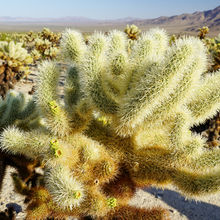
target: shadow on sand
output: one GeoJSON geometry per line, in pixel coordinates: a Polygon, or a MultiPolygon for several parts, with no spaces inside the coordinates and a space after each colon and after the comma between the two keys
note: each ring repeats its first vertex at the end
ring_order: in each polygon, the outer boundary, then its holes
{"type": "Polygon", "coordinates": [[[204,202],[189,200],[187,200],[177,192],[170,190],[164,190],[153,188],[148,188],[143,191],[145,191],[153,195],[175,209],[180,213],[185,216],[190,220],[220,220],[220,207],[215,205],[214,205],[204,202]]]}

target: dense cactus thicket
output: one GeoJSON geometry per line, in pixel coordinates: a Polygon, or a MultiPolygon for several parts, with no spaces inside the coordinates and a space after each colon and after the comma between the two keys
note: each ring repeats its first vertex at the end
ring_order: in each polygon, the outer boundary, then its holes
{"type": "Polygon", "coordinates": [[[23,77],[28,75],[29,73],[29,68],[28,64],[32,63],[32,59],[31,57],[28,53],[26,49],[23,48],[21,43],[14,43],[14,41],[7,42],[5,41],[1,41],[0,44],[0,96],[5,97],[6,94],[8,90],[13,88],[13,85],[23,77]]]}
{"type": "Polygon", "coordinates": [[[61,37],[60,33],[55,33],[50,30],[51,29],[45,28],[40,32],[37,32],[35,33],[31,31],[22,36],[20,40],[30,52],[32,57],[34,61],[36,61],[40,59],[53,59],[57,57],[60,41],[60,37],[61,37]]]}
{"type": "Polygon", "coordinates": [[[212,117],[220,107],[220,72],[202,75],[206,70],[206,50],[202,42],[198,38],[188,37],[177,39],[170,47],[167,35],[163,30],[153,29],[148,32],[142,33],[138,39],[131,44],[125,33],[115,30],[106,35],[96,32],[88,40],[88,45],[84,41],[82,35],[76,31],[68,30],[62,35],[61,48],[63,57],[70,65],[66,78],[64,100],[60,100],[57,91],[60,72],[59,66],[54,62],[44,62],[39,68],[39,77],[36,92],[36,103],[45,121],[45,128],[26,130],[12,126],[4,130],[1,136],[1,149],[16,155],[21,154],[31,159],[37,159],[45,164],[44,180],[41,186],[33,188],[29,195],[30,203],[28,207],[28,219],[43,219],[47,217],[53,217],[60,218],[71,215],[83,218],[88,215],[95,219],[119,219],[122,215],[129,219],[168,219],[166,211],[159,208],[148,210],[129,207],[128,202],[134,194],[137,188],[152,185],[165,187],[167,183],[175,185],[180,192],[189,197],[219,192],[220,188],[220,149],[210,151],[205,140],[199,135],[193,134],[190,129],[193,125],[202,123],[208,118],[212,117]]]}

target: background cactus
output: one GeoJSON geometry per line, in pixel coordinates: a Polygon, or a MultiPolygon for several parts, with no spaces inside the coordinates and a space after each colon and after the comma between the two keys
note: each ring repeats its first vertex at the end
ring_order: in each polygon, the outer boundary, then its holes
{"type": "Polygon", "coordinates": [[[1,41],[0,44],[0,94],[3,98],[4,97],[9,89],[13,88],[13,84],[18,81],[23,77],[28,75],[29,73],[29,68],[28,64],[32,63],[32,59],[31,57],[28,53],[26,49],[23,48],[21,43],[14,43],[14,41],[7,42],[5,41],[1,41]]]}
{"type": "Polygon", "coordinates": [[[127,25],[124,31],[127,35],[129,39],[133,40],[137,40],[139,36],[141,31],[136,25],[132,24],[133,25],[127,25]]]}
{"type": "Polygon", "coordinates": [[[64,102],[58,98],[57,89],[60,73],[59,66],[52,62],[44,62],[39,68],[39,78],[35,97],[37,105],[45,121],[45,128],[35,129],[28,131],[14,127],[5,129],[1,136],[1,148],[14,154],[23,154],[32,159],[36,158],[45,164],[45,170],[44,181],[41,187],[34,188],[29,196],[31,201],[28,207],[28,219],[52,217],[59,218],[70,215],[81,217],[89,215],[95,218],[103,218],[112,219],[116,216],[126,215],[128,219],[137,216],[149,219],[153,216],[162,219],[168,218],[166,213],[159,208],[153,211],[129,209],[127,204],[137,188],[152,184],[163,188],[167,183],[175,185],[181,193],[189,197],[199,196],[209,193],[219,192],[220,186],[219,164],[220,156],[220,149],[210,151],[204,138],[191,132],[191,126],[200,123],[213,116],[220,107],[220,91],[219,86],[220,71],[209,75],[202,75],[206,70],[207,57],[204,45],[199,39],[191,37],[178,39],[170,46],[168,37],[164,30],[153,29],[143,34],[129,47],[129,41],[124,33],[115,30],[106,35],[96,32],[88,40],[88,45],[84,41],[82,35],[76,31],[69,30],[64,33],[61,42],[61,48],[63,56],[70,65],[66,75],[64,102]]]}
{"type": "Polygon", "coordinates": [[[204,39],[209,32],[209,28],[206,26],[201,27],[203,28],[199,28],[199,32],[198,36],[200,39],[204,39]]]}
{"type": "MultiPolygon", "coordinates": [[[[27,131],[37,127],[39,128],[41,125],[41,120],[34,101],[31,97],[22,93],[18,93],[12,90],[7,93],[5,100],[0,99],[0,116],[1,114],[0,123],[0,133],[8,126],[15,126],[23,130],[27,131]]],[[[0,165],[1,163],[0,172],[0,189],[1,191],[2,184],[7,166],[9,165],[15,167],[19,173],[12,176],[15,182],[19,182],[23,184],[28,183],[35,174],[34,168],[40,165],[36,159],[32,160],[23,155],[19,155],[7,152],[0,150],[0,165]]]]}
{"type": "Polygon", "coordinates": [[[24,34],[21,34],[15,38],[25,46],[25,47],[30,53],[32,57],[35,62],[39,60],[40,59],[53,59],[57,57],[59,47],[61,34],[59,33],[55,33],[51,31],[47,28],[45,28],[40,32],[33,32],[31,31],[24,34]]]}
{"type": "Polygon", "coordinates": [[[212,63],[212,69],[210,70],[215,71],[219,69],[220,69],[220,33],[217,37],[213,38],[206,38],[204,39],[204,43],[206,44],[211,57],[212,63]]]}

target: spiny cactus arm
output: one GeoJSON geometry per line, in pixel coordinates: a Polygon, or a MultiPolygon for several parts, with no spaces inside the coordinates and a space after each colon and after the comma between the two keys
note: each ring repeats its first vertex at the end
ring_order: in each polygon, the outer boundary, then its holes
{"type": "Polygon", "coordinates": [[[84,99],[85,95],[80,87],[79,76],[79,70],[74,65],[67,70],[67,75],[65,85],[64,95],[65,109],[66,110],[71,121],[83,121],[83,118],[87,116],[88,116],[89,102],[86,102],[88,101],[84,99]],[[87,106],[87,111],[83,111],[86,109],[82,106],[87,106]],[[83,112],[81,115],[81,109],[83,112]]]}
{"type": "Polygon", "coordinates": [[[109,55],[116,53],[114,52],[126,51],[128,45],[126,44],[128,44],[126,35],[122,32],[117,30],[113,30],[109,32],[107,39],[109,42],[108,56],[109,55]]]}
{"type": "Polygon", "coordinates": [[[219,171],[212,171],[204,173],[198,171],[187,170],[175,168],[169,168],[161,166],[157,166],[156,163],[146,162],[144,167],[140,165],[140,171],[131,173],[132,179],[137,185],[142,187],[151,184],[158,186],[163,186],[168,183],[171,183],[179,188],[179,189],[184,195],[192,197],[206,195],[204,194],[214,193],[218,192],[220,188],[219,183],[220,179],[220,175],[219,171]],[[141,173],[141,169],[144,168],[145,172],[141,173]]]}
{"type": "MultiPolygon", "coordinates": [[[[186,190],[181,188],[181,191],[188,195],[193,195],[202,193],[204,190],[206,182],[208,187],[206,193],[217,192],[217,188],[219,184],[219,178],[214,170],[207,174],[210,171],[207,169],[205,174],[202,174],[202,171],[196,166],[193,167],[191,160],[196,163],[198,157],[198,163],[200,156],[205,159],[200,152],[195,149],[200,143],[200,148],[204,147],[204,141],[199,137],[192,137],[195,139],[192,139],[181,153],[171,151],[163,148],[157,147],[152,147],[150,148],[133,150],[130,152],[129,141],[126,145],[126,139],[119,141],[115,136],[114,138],[110,135],[98,129],[102,129],[93,125],[94,128],[99,130],[97,132],[101,135],[107,136],[105,137],[100,137],[100,140],[104,140],[106,147],[110,148],[111,150],[116,151],[121,148],[123,150],[119,152],[126,152],[122,158],[122,161],[128,165],[125,166],[129,168],[129,172],[133,181],[139,186],[145,186],[149,184],[153,184],[158,186],[166,184],[171,182],[175,185],[179,186],[177,179],[182,171],[182,167],[188,170],[185,174],[186,176],[192,184],[199,185],[199,181],[205,181],[199,190],[199,186],[197,186],[198,190],[197,192],[192,191],[194,187],[191,187],[186,193],[186,190]],[[190,180],[194,173],[196,174],[194,179],[190,180]],[[195,157],[189,155],[193,153],[195,157]],[[113,144],[111,140],[115,140],[113,144]],[[188,156],[184,154],[188,152],[188,156]],[[179,160],[183,160],[182,162],[179,160]],[[212,181],[213,176],[213,183],[212,181]]],[[[211,168],[217,165],[219,158],[213,154],[212,156],[207,155],[212,161],[212,157],[216,159],[216,162],[207,162],[206,165],[200,165],[204,168],[207,167],[211,168]]],[[[200,163],[203,164],[202,160],[200,163]]]]}
{"type": "Polygon", "coordinates": [[[108,48],[106,56],[107,56],[107,60],[106,60],[108,68],[102,73],[102,80],[103,88],[110,99],[113,99],[116,103],[120,102],[120,98],[125,92],[127,88],[127,83],[129,82],[125,79],[129,76],[131,70],[131,66],[129,63],[129,57],[127,51],[127,40],[124,33],[119,31],[114,30],[110,32],[107,39],[108,41],[108,48]]]}
{"type": "Polygon", "coordinates": [[[187,141],[191,140],[191,132],[189,131],[190,125],[189,127],[189,122],[191,118],[190,113],[185,107],[180,110],[176,109],[176,112],[172,114],[167,114],[164,120],[159,119],[151,120],[147,120],[141,125],[136,128],[132,136],[131,136],[134,148],[137,149],[146,148],[155,146],[159,146],[169,150],[174,151],[178,150],[181,151],[185,150],[185,146],[187,141]]]}
{"type": "MultiPolygon", "coordinates": [[[[192,134],[190,130],[189,132],[188,130],[186,138],[184,142],[184,147],[180,150],[179,155],[180,153],[180,158],[186,158],[182,160],[180,159],[179,158],[178,163],[182,165],[179,166],[184,166],[185,160],[189,161],[193,161],[194,159],[199,157],[204,151],[204,150],[207,146],[206,141],[206,139],[201,137],[201,135],[192,134]]],[[[189,163],[190,165],[190,162],[189,163]]]]}
{"type": "Polygon", "coordinates": [[[183,110],[183,111],[176,112],[175,116],[172,118],[171,116],[169,119],[169,116],[167,122],[170,127],[170,133],[169,135],[170,143],[168,147],[168,149],[183,151],[185,147],[185,143],[191,138],[191,133],[189,130],[189,122],[191,118],[190,117],[189,112],[183,110]],[[170,120],[171,120],[170,123],[168,122],[170,120]]]}
{"type": "MultiPolygon", "coordinates": [[[[179,110],[177,108],[185,103],[189,99],[194,95],[194,91],[197,86],[200,79],[201,74],[205,71],[206,63],[206,58],[205,60],[206,55],[204,46],[203,48],[199,50],[200,54],[194,58],[193,57],[193,62],[188,67],[182,74],[182,79],[181,79],[176,87],[168,97],[163,100],[161,104],[157,107],[146,117],[145,122],[146,123],[163,118],[166,118],[167,114],[174,113],[179,110]]],[[[197,42],[201,43],[201,46],[203,46],[201,42],[197,42]]],[[[186,111],[188,111],[187,108],[186,111]]]]}
{"type": "Polygon", "coordinates": [[[118,116],[120,118],[119,122],[118,131],[123,131],[123,127],[127,127],[134,128],[138,124],[139,124],[152,112],[155,107],[160,105],[161,102],[172,94],[172,92],[178,84],[182,77],[182,74],[187,67],[192,63],[192,59],[198,46],[195,46],[196,40],[191,38],[187,39],[178,40],[178,42],[167,51],[167,55],[165,59],[164,63],[159,66],[155,64],[150,65],[146,68],[145,73],[131,90],[129,90],[126,96],[122,101],[120,110],[118,116]]]}
{"type": "Polygon", "coordinates": [[[58,100],[57,89],[60,72],[58,68],[55,63],[46,61],[39,67],[39,80],[37,85],[36,94],[36,102],[44,116],[46,120],[46,124],[49,129],[56,135],[64,136],[70,133],[71,129],[69,125],[69,120],[65,110],[63,108],[60,104],[58,100]]]}
{"type": "Polygon", "coordinates": [[[220,71],[218,71],[213,74],[205,77],[194,93],[194,95],[191,99],[187,104],[187,106],[192,113],[193,121],[192,125],[195,124],[203,123],[207,118],[210,118],[215,115],[217,110],[220,109],[220,87],[219,83],[220,79],[220,71]]]}
{"type": "Polygon", "coordinates": [[[0,139],[1,145],[1,149],[9,152],[13,154],[21,154],[25,155],[30,158],[35,159],[35,158],[45,154],[48,150],[51,137],[39,131],[25,132],[22,131],[17,128],[13,127],[9,127],[2,132],[0,139]]]}
{"type": "Polygon", "coordinates": [[[117,201],[115,198],[107,197],[102,191],[101,193],[100,187],[94,186],[89,188],[88,187],[87,195],[82,203],[81,207],[81,216],[85,216],[89,215],[96,219],[99,216],[104,216],[112,209],[117,205],[117,201]]]}
{"type": "Polygon", "coordinates": [[[31,115],[21,120],[19,120],[19,119],[14,122],[14,125],[22,130],[27,131],[34,129],[44,129],[46,130],[45,122],[41,116],[40,116],[38,111],[34,111],[31,115]]]}
{"type": "Polygon", "coordinates": [[[3,107],[2,111],[5,108],[5,110],[3,114],[1,115],[0,124],[1,127],[6,127],[7,125],[11,125],[17,118],[18,113],[20,112],[23,106],[22,104],[24,103],[24,96],[22,93],[18,93],[14,91],[10,91],[7,95],[6,99],[3,101],[2,102],[3,107]],[[6,109],[4,106],[6,105],[6,109]]]}
{"type": "Polygon", "coordinates": [[[117,111],[118,107],[117,103],[113,100],[108,97],[106,93],[102,84],[102,74],[105,69],[106,59],[105,54],[107,50],[107,43],[106,38],[103,34],[99,33],[96,33],[89,38],[89,43],[88,50],[79,68],[82,73],[81,76],[80,83],[86,94],[91,98],[93,105],[101,111],[107,114],[113,114],[117,111]]]}
{"type": "Polygon", "coordinates": [[[149,184],[159,185],[167,183],[172,183],[178,186],[181,191],[182,192],[187,195],[194,196],[218,192],[220,188],[219,154],[218,150],[212,152],[204,149],[204,140],[194,137],[190,144],[193,146],[186,146],[184,151],[182,153],[180,152],[164,151],[164,149],[148,148],[143,151],[143,149],[136,151],[135,155],[126,154],[127,158],[127,162],[130,167],[129,171],[133,180],[137,185],[142,186],[149,184]],[[196,149],[198,146],[200,150],[196,149]],[[184,180],[184,183],[180,182],[184,180]],[[182,179],[181,181],[180,175],[182,179]]]}
{"type": "Polygon", "coordinates": [[[28,206],[29,210],[27,210],[27,214],[26,218],[27,220],[38,219],[43,219],[47,217],[50,217],[52,214],[52,212],[50,211],[45,203],[37,203],[37,204],[33,202],[33,205],[32,203],[28,206]]]}
{"type": "Polygon", "coordinates": [[[2,116],[4,113],[7,107],[7,102],[3,101],[3,100],[0,96],[0,115],[2,116]]]}
{"type": "Polygon", "coordinates": [[[84,97],[86,97],[81,88],[80,89],[79,74],[79,70],[74,66],[67,71],[67,76],[66,80],[64,93],[65,93],[64,99],[65,105],[65,109],[68,115],[68,116],[72,130],[76,130],[79,131],[85,129],[91,118],[92,108],[91,109],[91,104],[89,100],[84,97]]]}
{"type": "Polygon", "coordinates": [[[163,57],[168,46],[167,34],[162,30],[156,29],[151,29],[150,31],[142,34],[140,38],[136,41],[134,43],[131,54],[130,56],[131,60],[130,62],[134,65],[132,69],[132,72],[130,76],[130,82],[128,88],[129,89],[133,88],[133,83],[134,83],[140,80],[140,76],[142,76],[145,72],[145,68],[150,64],[148,63],[156,62],[160,62],[163,57]],[[158,39],[160,39],[159,43],[158,39]]]}
{"type": "Polygon", "coordinates": [[[81,60],[83,56],[86,51],[86,47],[82,34],[76,31],[68,29],[62,35],[62,37],[60,45],[61,49],[61,53],[63,54],[64,59],[66,59],[71,62],[77,63],[81,62],[81,60]]]}
{"type": "Polygon", "coordinates": [[[25,120],[24,119],[29,117],[37,111],[36,107],[36,103],[34,99],[35,98],[31,98],[26,104],[25,102],[25,105],[22,111],[19,112],[17,116],[17,119],[21,120],[25,120]]]}
{"type": "Polygon", "coordinates": [[[64,98],[65,104],[66,107],[71,109],[76,105],[80,98],[81,93],[80,89],[79,80],[79,72],[77,68],[73,66],[68,69],[66,78],[65,87],[65,94],[64,98]]]}
{"type": "Polygon", "coordinates": [[[201,151],[193,158],[187,163],[187,166],[191,168],[192,169],[203,169],[203,170],[212,168],[220,166],[220,150],[218,149],[213,149],[203,148],[203,151],[201,151]]]}
{"type": "Polygon", "coordinates": [[[18,93],[12,90],[11,91],[7,93],[6,98],[5,100],[1,100],[0,103],[0,110],[1,114],[0,123],[2,129],[10,125],[16,125],[16,126],[25,130],[29,130],[31,124],[31,127],[36,129],[43,126],[44,125],[40,122],[41,120],[39,113],[36,108],[36,103],[35,105],[34,99],[30,99],[30,97],[26,96],[22,93],[18,93]],[[33,119],[35,122],[35,126],[33,127],[33,119]]]}
{"type": "Polygon", "coordinates": [[[40,107],[41,107],[41,111],[47,115],[47,114],[51,114],[51,109],[50,111],[49,103],[52,101],[57,101],[58,97],[57,92],[57,87],[59,79],[60,73],[60,72],[57,65],[53,62],[45,61],[39,67],[39,76],[38,80],[37,89],[36,100],[40,107]]]}
{"type": "Polygon", "coordinates": [[[179,189],[184,195],[191,196],[197,196],[211,193],[215,193],[219,191],[220,187],[220,171],[215,169],[211,170],[207,169],[206,172],[197,168],[192,169],[184,166],[178,167],[178,163],[174,162],[175,165],[173,166],[173,160],[168,155],[168,159],[166,162],[165,157],[158,156],[156,160],[161,160],[159,163],[155,160],[145,158],[144,160],[138,159],[135,160],[137,165],[135,166],[131,164],[129,165],[131,166],[129,170],[132,180],[134,181],[136,185],[142,187],[151,184],[158,186],[163,186],[166,184],[171,183],[179,188],[179,189]]]}
{"type": "Polygon", "coordinates": [[[105,220],[124,219],[139,219],[156,220],[154,219],[163,220],[169,220],[169,214],[166,210],[159,207],[154,207],[156,208],[151,207],[151,209],[139,208],[132,206],[128,205],[125,205],[117,207],[116,208],[108,213],[107,214],[106,216],[99,218],[96,219],[99,220],[105,220]]]}
{"type": "Polygon", "coordinates": [[[54,202],[65,209],[69,209],[71,210],[76,207],[79,207],[82,201],[84,200],[85,196],[85,189],[82,183],[76,179],[68,168],[68,167],[57,166],[50,169],[47,169],[45,175],[45,185],[48,190],[53,198],[54,202]]]}
{"type": "Polygon", "coordinates": [[[132,47],[131,57],[134,62],[135,59],[138,63],[138,65],[143,64],[144,64],[145,61],[146,63],[152,59],[156,59],[155,55],[163,56],[165,51],[166,51],[168,44],[167,35],[164,31],[157,29],[151,29],[150,31],[142,34],[138,40],[134,42],[133,49],[132,47]],[[158,42],[158,39],[160,39],[160,42],[158,42]]]}
{"type": "Polygon", "coordinates": [[[220,170],[211,171],[204,173],[205,172],[200,172],[194,171],[194,172],[182,169],[171,172],[172,180],[173,184],[176,185],[183,194],[190,197],[201,196],[205,195],[206,194],[215,193],[219,192],[220,188],[220,170]]]}
{"type": "Polygon", "coordinates": [[[148,147],[159,146],[163,147],[165,150],[170,143],[169,137],[169,133],[170,134],[168,130],[165,126],[163,128],[161,125],[157,126],[155,124],[151,124],[151,126],[150,126],[147,124],[143,124],[136,128],[135,131],[131,137],[134,148],[138,150],[139,149],[144,149],[148,147]]]}
{"type": "Polygon", "coordinates": [[[149,30],[149,34],[150,34],[155,38],[155,42],[157,42],[156,45],[156,49],[155,53],[158,58],[159,59],[163,58],[164,55],[168,47],[168,43],[169,41],[168,36],[165,30],[164,29],[154,28],[149,30]]]}

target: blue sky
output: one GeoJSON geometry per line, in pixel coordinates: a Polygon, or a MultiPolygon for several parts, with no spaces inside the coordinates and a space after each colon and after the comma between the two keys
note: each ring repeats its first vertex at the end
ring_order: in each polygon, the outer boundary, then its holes
{"type": "Polygon", "coordinates": [[[149,18],[155,18],[161,16],[169,16],[188,12],[189,13],[196,11],[200,11],[212,9],[220,5],[220,0],[151,0],[0,0],[1,13],[0,16],[23,17],[56,17],[75,16],[79,16],[98,19],[111,19],[128,17],[149,18]]]}

